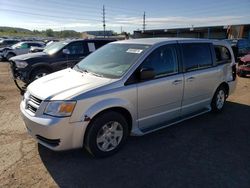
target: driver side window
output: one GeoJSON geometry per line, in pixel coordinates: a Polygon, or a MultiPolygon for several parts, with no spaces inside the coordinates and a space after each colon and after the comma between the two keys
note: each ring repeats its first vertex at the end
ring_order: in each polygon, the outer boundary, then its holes
{"type": "Polygon", "coordinates": [[[28,48],[28,44],[27,43],[23,43],[20,47],[20,49],[27,49],[28,48]]]}
{"type": "Polygon", "coordinates": [[[166,76],[174,74],[178,72],[178,66],[177,55],[175,47],[172,45],[164,45],[166,46],[162,46],[154,50],[144,61],[140,67],[152,68],[155,72],[155,78],[165,77],[166,76]]]}

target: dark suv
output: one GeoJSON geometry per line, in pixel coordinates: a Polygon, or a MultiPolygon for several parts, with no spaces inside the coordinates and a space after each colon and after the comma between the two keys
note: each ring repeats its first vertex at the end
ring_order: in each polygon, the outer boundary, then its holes
{"type": "Polygon", "coordinates": [[[17,56],[10,59],[11,67],[14,79],[21,79],[24,83],[28,84],[34,80],[41,77],[56,71],[70,67],[72,67],[80,61],[85,57],[100,47],[110,42],[112,42],[115,40],[105,39],[84,39],[86,40],[80,39],[82,40],[70,40],[55,42],[44,49],[43,52],[31,53],[26,54],[17,56]]]}

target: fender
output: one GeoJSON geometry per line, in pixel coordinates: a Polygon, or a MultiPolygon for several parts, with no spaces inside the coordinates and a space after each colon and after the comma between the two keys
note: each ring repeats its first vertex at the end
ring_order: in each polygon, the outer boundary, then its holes
{"type": "Polygon", "coordinates": [[[40,62],[42,63],[37,63],[33,65],[31,65],[31,69],[30,67],[28,74],[30,77],[30,73],[37,68],[40,67],[46,68],[52,72],[54,71],[51,66],[48,65],[48,63],[44,63],[40,62]]]}
{"type": "Polygon", "coordinates": [[[90,106],[84,113],[81,118],[82,121],[84,121],[85,116],[87,116],[92,119],[94,117],[99,113],[105,110],[112,108],[119,107],[119,108],[123,108],[128,111],[131,115],[132,116],[132,120],[133,122],[136,118],[136,107],[135,107],[127,101],[123,99],[116,98],[112,98],[110,99],[106,99],[98,102],[90,106]]]}

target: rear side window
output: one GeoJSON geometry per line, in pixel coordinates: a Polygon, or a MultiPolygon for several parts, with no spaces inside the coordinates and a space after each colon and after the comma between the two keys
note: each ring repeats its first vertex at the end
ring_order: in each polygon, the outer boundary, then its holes
{"type": "Polygon", "coordinates": [[[216,60],[217,64],[221,64],[231,62],[231,57],[230,52],[227,48],[223,46],[215,45],[214,47],[216,56],[216,60]]]}
{"type": "Polygon", "coordinates": [[[184,67],[186,71],[198,70],[199,69],[210,67],[212,66],[212,59],[210,49],[210,44],[206,43],[194,43],[192,44],[183,44],[182,46],[182,50],[184,62],[184,67]]]}
{"type": "Polygon", "coordinates": [[[178,64],[176,50],[174,46],[170,45],[165,45],[167,46],[162,46],[153,51],[150,55],[146,58],[141,66],[144,67],[153,68],[155,72],[156,78],[163,77],[169,75],[174,74],[178,72],[178,64]]]}
{"type": "Polygon", "coordinates": [[[99,40],[101,41],[95,41],[95,43],[96,49],[97,49],[110,42],[112,41],[103,41],[99,40]]]}

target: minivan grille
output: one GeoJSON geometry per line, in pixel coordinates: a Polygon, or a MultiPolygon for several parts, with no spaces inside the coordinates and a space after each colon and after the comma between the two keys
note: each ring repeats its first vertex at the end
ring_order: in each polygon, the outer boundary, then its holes
{"type": "Polygon", "coordinates": [[[43,101],[31,95],[30,96],[30,101],[31,101],[38,105],[38,107],[41,103],[43,101]]]}
{"type": "Polygon", "coordinates": [[[26,109],[30,111],[35,114],[40,105],[42,101],[43,100],[39,99],[36,97],[32,95],[29,95],[26,99],[26,109]]]}

